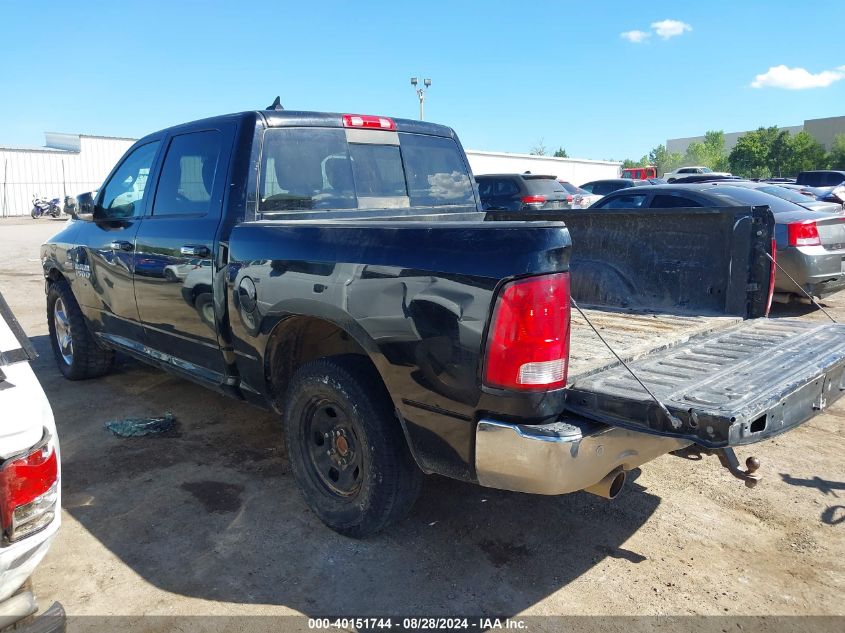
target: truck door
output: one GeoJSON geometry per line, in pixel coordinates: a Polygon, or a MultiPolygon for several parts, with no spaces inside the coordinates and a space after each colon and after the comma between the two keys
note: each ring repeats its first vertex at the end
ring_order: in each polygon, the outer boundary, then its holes
{"type": "Polygon", "coordinates": [[[135,294],[150,353],[199,379],[219,383],[223,377],[225,366],[218,342],[214,295],[215,277],[225,273],[217,264],[217,232],[221,221],[229,161],[236,125],[226,123],[173,134],[169,137],[150,210],[139,227],[136,238],[135,294]]]}
{"type": "Polygon", "coordinates": [[[97,333],[107,338],[118,338],[124,342],[139,342],[143,339],[133,287],[134,249],[135,236],[149,200],[151,185],[148,181],[160,146],[160,140],[151,140],[132,149],[112,172],[95,199],[95,217],[93,222],[82,222],[76,237],[77,246],[69,248],[67,256],[73,268],[72,289],[81,308],[97,333]]]}

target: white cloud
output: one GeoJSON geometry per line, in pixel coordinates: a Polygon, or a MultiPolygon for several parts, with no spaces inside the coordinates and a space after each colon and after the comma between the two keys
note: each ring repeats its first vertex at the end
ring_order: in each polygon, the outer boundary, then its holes
{"type": "Polygon", "coordinates": [[[633,30],[620,33],[620,37],[629,41],[633,43],[641,43],[649,37],[650,33],[643,31],[637,30],[633,30]]]}
{"type": "Polygon", "coordinates": [[[669,19],[651,23],[651,28],[656,32],[658,36],[665,40],[682,34],[687,31],[692,31],[691,25],[681,21],[669,19]]]}
{"type": "Polygon", "coordinates": [[[777,65],[769,68],[767,72],[757,75],[751,84],[753,88],[771,87],[792,90],[800,90],[827,87],[835,82],[845,78],[845,66],[841,66],[834,70],[825,70],[814,74],[803,68],[790,68],[785,65],[777,65]]]}

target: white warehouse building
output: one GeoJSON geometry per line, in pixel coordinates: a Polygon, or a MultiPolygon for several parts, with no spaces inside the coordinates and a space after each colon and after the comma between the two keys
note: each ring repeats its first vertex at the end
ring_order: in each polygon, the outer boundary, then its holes
{"type": "MultiPolygon", "coordinates": [[[[21,148],[0,146],[0,217],[25,216],[31,212],[33,195],[63,200],[66,195],[74,196],[98,188],[118,160],[136,140],[128,138],[46,132],[45,146],[37,148],[21,148]]],[[[528,171],[534,174],[552,175],[576,185],[598,179],[619,177],[621,162],[566,158],[474,150],[466,150],[468,159],[474,175],[498,173],[522,173],[528,171]]]]}
{"type": "Polygon", "coordinates": [[[544,156],[473,150],[465,150],[474,175],[513,173],[522,173],[529,171],[533,174],[551,175],[578,186],[594,180],[616,178],[620,176],[621,162],[544,156]]]}
{"type": "Polygon", "coordinates": [[[38,148],[23,148],[0,146],[0,217],[22,216],[30,214],[33,195],[63,200],[65,195],[75,195],[97,189],[125,151],[133,144],[135,139],[89,135],[54,133],[46,132],[45,137],[45,146],[38,148]]]}

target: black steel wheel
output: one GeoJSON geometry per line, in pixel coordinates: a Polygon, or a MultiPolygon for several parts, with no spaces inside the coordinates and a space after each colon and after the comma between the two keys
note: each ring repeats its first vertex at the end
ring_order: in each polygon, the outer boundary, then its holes
{"type": "Polygon", "coordinates": [[[422,474],[413,459],[385,388],[369,359],[354,354],[320,359],[303,365],[294,375],[287,390],[284,423],[288,451],[293,473],[306,502],[324,523],[339,533],[353,537],[368,536],[401,519],[409,512],[419,492],[422,474]]]}

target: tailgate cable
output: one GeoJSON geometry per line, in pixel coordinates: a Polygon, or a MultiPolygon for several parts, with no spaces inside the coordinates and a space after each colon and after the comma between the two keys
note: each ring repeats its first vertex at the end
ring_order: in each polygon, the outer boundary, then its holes
{"type": "Polygon", "coordinates": [[[814,305],[819,309],[834,323],[838,323],[815,299],[811,294],[810,294],[785,270],[782,267],[771,254],[764,250],[763,252],[769,260],[771,260],[775,267],[783,273],[800,289],[802,293],[806,295],[812,303],[814,305]]]}
{"type": "Polygon", "coordinates": [[[570,297],[570,303],[586,322],[602,342],[613,355],[657,404],[671,424],[672,428],[676,430],[681,428],[683,424],[677,417],[672,414],[666,406],[646,385],[636,374],[630,367],[615,351],[577,304],[574,298],[570,297]]]}

